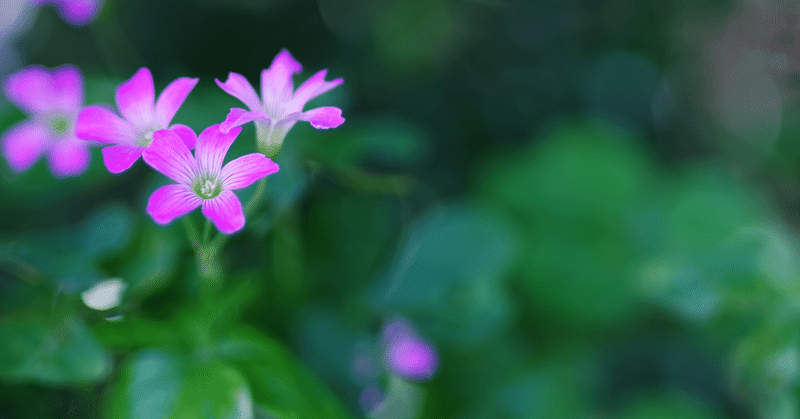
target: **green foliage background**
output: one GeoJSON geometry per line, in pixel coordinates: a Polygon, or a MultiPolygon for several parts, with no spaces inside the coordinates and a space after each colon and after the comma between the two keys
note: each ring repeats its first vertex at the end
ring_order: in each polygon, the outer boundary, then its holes
{"type": "MultiPolygon", "coordinates": [[[[167,180],[141,163],[117,177],[106,172],[96,148],[89,172],[78,178],[54,179],[43,162],[19,176],[0,164],[0,418],[483,418],[780,418],[799,415],[800,353],[800,269],[797,212],[800,195],[800,113],[794,43],[797,21],[758,26],[742,41],[725,37],[733,22],[748,22],[754,6],[748,2],[645,1],[403,0],[106,0],[100,17],[88,27],[69,27],[50,6],[38,11],[28,32],[12,41],[24,65],[76,65],[85,73],[87,104],[113,103],[114,88],[143,65],[153,70],[157,92],[178,76],[200,77],[200,82],[173,121],[202,131],[240,104],[213,84],[233,70],[253,81],[283,47],[303,64],[302,80],[323,67],[346,82],[307,106],[339,105],[348,121],[335,130],[317,131],[302,123],[292,129],[278,158],[280,173],[269,177],[265,200],[218,256],[223,279],[209,300],[202,300],[194,257],[180,222],[160,228],[143,212],[149,194],[167,180]],[[439,370],[432,380],[416,384],[388,374],[382,365],[381,326],[392,318],[408,318],[439,351],[439,370]],[[82,304],[79,293],[107,278],[122,278],[128,285],[121,305],[105,313],[82,304]],[[725,50],[788,59],[782,68],[730,74],[725,50]],[[366,412],[359,399],[366,387],[378,387],[388,399],[383,412],[366,412]],[[358,356],[370,358],[377,369],[363,376],[353,372],[358,356]]],[[[254,152],[254,128],[245,127],[229,156],[254,152]]],[[[0,107],[0,131],[25,117],[5,101],[0,107]]],[[[254,186],[238,193],[246,201],[254,186]]]]}

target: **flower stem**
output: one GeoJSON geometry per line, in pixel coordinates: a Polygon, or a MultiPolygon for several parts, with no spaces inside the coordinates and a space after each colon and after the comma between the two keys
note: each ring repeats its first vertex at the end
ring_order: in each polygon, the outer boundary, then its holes
{"type": "Polygon", "coordinates": [[[189,217],[181,217],[181,220],[187,235],[187,239],[189,243],[191,248],[195,251],[197,251],[200,245],[199,236],[196,228],[194,224],[189,217]]]}
{"type": "Polygon", "coordinates": [[[202,238],[202,242],[203,246],[206,246],[209,242],[211,230],[211,224],[210,220],[206,219],[205,222],[202,238]]]}
{"type": "Polygon", "coordinates": [[[198,271],[201,282],[201,291],[205,300],[208,300],[216,283],[221,279],[222,274],[217,257],[219,254],[220,247],[214,246],[210,238],[211,234],[211,221],[206,218],[203,230],[201,242],[196,251],[196,256],[198,271]]]}

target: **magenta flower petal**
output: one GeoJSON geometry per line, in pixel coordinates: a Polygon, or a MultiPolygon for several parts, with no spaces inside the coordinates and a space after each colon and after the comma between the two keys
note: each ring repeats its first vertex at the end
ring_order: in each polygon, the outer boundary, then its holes
{"type": "Polygon", "coordinates": [[[183,141],[189,150],[193,150],[195,147],[197,139],[197,134],[189,127],[185,125],[179,124],[175,124],[168,128],[178,135],[183,141]]]}
{"type": "Polygon", "coordinates": [[[302,71],[302,67],[300,63],[295,60],[288,51],[284,49],[274,58],[269,68],[262,71],[261,76],[261,92],[264,103],[289,100],[291,97],[293,89],[292,76],[302,71]]]}
{"type": "Polygon", "coordinates": [[[47,148],[49,131],[44,127],[35,123],[24,121],[13,126],[6,131],[0,141],[0,148],[10,167],[15,172],[22,172],[28,169],[40,158],[47,148]]]}
{"type": "Polygon", "coordinates": [[[52,146],[47,156],[48,164],[53,174],[59,177],[77,176],[85,172],[88,168],[91,156],[88,142],[77,139],[63,140],[56,143],[52,146]]]}
{"type": "Polygon", "coordinates": [[[197,173],[197,166],[193,157],[180,136],[170,130],[158,130],[153,135],[153,143],[143,151],[143,159],[147,164],[176,182],[187,185],[191,184],[197,173]]]}
{"type": "Polygon", "coordinates": [[[171,184],[158,188],[149,198],[146,211],[153,219],[157,224],[164,225],[170,223],[171,221],[192,211],[201,205],[202,201],[199,197],[197,197],[188,185],[180,184],[171,184]]]}
{"type": "Polygon", "coordinates": [[[249,108],[252,110],[256,110],[261,108],[261,104],[256,92],[250,83],[241,74],[230,72],[227,80],[224,84],[217,79],[214,81],[227,93],[235,97],[244,103],[249,108]]]}
{"type": "Polygon", "coordinates": [[[387,355],[387,362],[390,369],[396,374],[408,379],[417,380],[424,380],[430,378],[435,373],[438,362],[435,350],[424,340],[409,336],[397,340],[391,343],[387,355]]]}
{"type": "Polygon", "coordinates": [[[199,168],[201,172],[216,174],[220,173],[225,155],[233,142],[241,131],[241,128],[232,128],[228,133],[223,133],[220,129],[220,125],[218,124],[209,127],[201,133],[198,139],[195,156],[199,168]]]}
{"type": "Polygon", "coordinates": [[[100,0],[34,0],[34,3],[42,4],[51,3],[57,6],[59,13],[65,21],[73,25],[81,26],[90,23],[98,14],[100,7],[100,0]]]}
{"type": "Polygon", "coordinates": [[[264,177],[279,171],[278,165],[261,153],[253,153],[238,158],[231,161],[223,167],[220,175],[222,180],[222,185],[225,190],[234,190],[244,188],[264,177]]]}
{"type": "MultiPolygon", "coordinates": [[[[9,129],[3,136],[2,149],[13,171],[21,171],[31,167],[40,156],[47,154],[51,172],[57,177],[73,176],[83,173],[88,166],[90,155],[88,148],[90,143],[76,139],[77,121],[83,101],[83,79],[77,68],[70,66],[64,66],[50,70],[37,66],[30,66],[4,79],[4,88],[10,100],[18,105],[29,114],[30,119],[9,129]]],[[[103,110],[89,109],[86,114],[84,127],[87,135],[92,136],[102,132],[104,138],[110,125],[113,136],[117,134],[114,127],[126,132],[125,124],[118,128],[114,123],[98,123],[96,116],[103,113],[103,110]]]]}
{"type": "Polygon", "coordinates": [[[202,202],[202,212],[207,218],[211,220],[219,231],[225,234],[231,234],[243,228],[245,221],[242,205],[240,201],[232,191],[224,190],[215,198],[202,202]]]}
{"type": "Polygon", "coordinates": [[[224,133],[228,132],[231,128],[238,127],[248,122],[258,120],[269,121],[270,119],[266,113],[258,110],[254,111],[246,111],[245,109],[237,108],[231,108],[231,109],[224,122],[220,124],[220,128],[224,133]]]}
{"type": "Polygon", "coordinates": [[[331,81],[325,81],[324,79],[327,74],[327,70],[321,70],[312,76],[297,88],[292,98],[290,107],[292,111],[300,111],[307,102],[343,83],[343,79],[339,78],[331,81]]]}
{"type": "Polygon", "coordinates": [[[154,116],[154,100],[155,94],[152,74],[149,69],[142,67],[131,78],[121,84],[116,91],[116,102],[120,112],[124,119],[128,121],[138,128],[143,128],[152,123],[154,116]]]}
{"type": "Polygon", "coordinates": [[[76,126],[76,137],[87,140],[94,140],[106,143],[117,144],[133,144],[136,138],[136,134],[133,126],[128,122],[119,117],[112,112],[97,106],[88,106],[82,110],[78,116],[76,126]]]}
{"type": "Polygon", "coordinates": [[[4,80],[3,87],[7,96],[12,103],[26,112],[30,114],[36,114],[45,112],[49,110],[53,107],[52,102],[54,95],[52,89],[50,74],[45,68],[38,66],[30,66],[10,75],[4,80]]]}
{"type": "Polygon", "coordinates": [[[168,85],[161,93],[155,105],[155,115],[164,126],[168,125],[189,94],[199,81],[199,78],[190,78],[185,77],[177,79],[168,85]]]}
{"type": "Polygon", "coordinates": [[[259,150],[267,155],[273,155],[278,152],[285,137],[289,131],[298,120],[308,121],[316,128],[333,128],[344,122],[339,109],[333,108],[323,108],[303,113],[303,108],[309,100],[343,83],[342,79],[325,81],[327,70],[319,71],[303,83],[297,90],[293,91],[293,75],[301,71],[302,67],[287,50],[282,50],[275,58],[269,67],[261,72],[261,99],[256,95],[252,87],[242,75],[231,73],[226,83],[216,82],[223,90],[243,101],[252,113],[236,108],[232,109],[221,127],[223,133],[232,127],[255,121],[257,128],[257,139],[259,150]]]}
{"type": "Polygon", "coordinates": [[[52,81],[54,92],[54,96],[52,100],[57,102],[62,109],[79,109],[83,103],[83,80],[81,74],[77,68],[70,66],[63,66],[53,70],[52,81]]]}
{"type": "Polygon", "coordinates": [[[120,173],[130,168],[133,164],[142,154],[145,148],[139,146],[122,144],[102,148],[102,153],[105,165],[109,172],[116,174],[120,173]]]}
{"type": "Polygon", "coordinates": [[[323,129],[335,128],[342,124],[346,120],[341,116],[342,112],[340,108],[334,107],[320,107],[303,112],[299,119],[301,120],[308,121],[314,128],[323,129]]]}

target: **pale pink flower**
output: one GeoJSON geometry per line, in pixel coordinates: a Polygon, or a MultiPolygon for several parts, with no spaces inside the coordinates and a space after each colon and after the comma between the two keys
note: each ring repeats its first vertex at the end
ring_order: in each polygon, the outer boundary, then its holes
{"type": "Polygon", "coordinates": [[[30,118],[11,127],[5,132],[0,140],[0,148],[10,167],[15,172],[23,172],[30,168],[41,156],[46,155],[50,170],[57,177],[78,176],[87,170],[90,160],[90,143],[77,139],[75,133],[75,121],[83,103],[83,80],[79,70],[71,66],[64,66],[51,70],[38,66],[31,66],[9,76],[4,80],[3,88],[10,101],[28,114],[30,118]]]}
{"type": "Polygon", "coordinates": [[[292,76],[300,72],[303,67],[284,49],[275,58],[269,68],[261,72],[261,99],[252,86],[242,75],[231,72],[226,82],[222,83],[217,78],[216,82],[224,91],[242,101],[250,110],[232,108],[226,119],[221,125],[223,132],[255,120],[260,151],[271,156],[277,153],[287,133],[297,121],[308,121],[314,128],[321,129],[335,128],[344,122],[341,109],[334,107],[319,107],[304,112],[303,108],[307,102],[343,83],[341,78],[330,81],[324,80],[328,70],[319,71],[294,90],[292,76]]]}
{"type": "Polygon", "coordinates": [[[101,0],[30,0],[35,4],[52,4],[57,8],[59,13],[65,21],[73,25],[82,26],[88,24],[97,16],[101,6],[101,0]]]}
{"type": "Polygon", "coordinates": [[[189,149],[193,149],[197,136],[188,126],[177,124],[170,126],[170,122],[199,79],[183,77],[175,80],[164,89],[156,102],[152,73],[146,68],[141,68],[133,76],[118,87],[116,93],[116,104],[123,118],[106,109],[96,106],[89,106],[83,109],[78,117],[76,133],[79,138],[98,141],[115,145],[103,148],[102,153],[106,167],[112,173],[119,173],[126,170],[151,146],[154,132],[168,128],[179,135],[189,149]]]}
{"type": "Polygon", "coordinates": [[[246,224],[241,202],[232,191],[246,187],[258,180],[279,170],[278,165],[261,153],[253,153],[234,159],[223,167],[222,163],[229,148],[242,129],[234,128],[226,133],[221,131],[218,125],[213,125],[202,132],[197,140],[197,146],[194,157],[183,140],[171,130],[156,131],[153,135],[153,145],[144,151],[143,156],[145,162],[177,183],[164,186],[156,190],[149,198],[147,210],[156,223],[163,225],[202,206],[202,212],[222,233],[231,234],[241,229],[246,224]]]}

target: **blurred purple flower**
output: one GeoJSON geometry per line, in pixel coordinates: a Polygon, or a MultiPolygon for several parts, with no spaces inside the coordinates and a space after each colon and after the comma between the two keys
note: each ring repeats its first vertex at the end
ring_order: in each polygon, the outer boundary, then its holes
{"type": "Polygon", "coordinates": [[[318,71],[294,91],[292,77],[301,71],[302,67],[286,50],[282,50],[275,58],[269,68],[261,72],[261,99],[252,86],[242,75],[231,72],[225,84],[216,79],[217,84],[226,92],[243,102],[251,111],[233,107],[221,127],[225,131],[252,121],[256,122],[259,150],[270,156],[277,154],[285,136],[297,121],[308,121],[314,128],[321,129],[335,128],[344,122],[341,109],[334,107],[321,107],[302,112],[303,108],[307,102],[343,83],[341,78],[330,81],[324,80],[328,70],[318,71]]]}
{"type": "Polygon", "coordinates": [[[102,0],[31,0],[32,3],[41,5],[46,4],[53,4],[58,10],[64,20],[73,25],[80,26],[87,25],[96,18],[100,9],[102,0]]]}
{"type": "Polygon", "coordinates": [[[229,148],[242,129],[238,127],[225,133],[219,130],[219,125],[213,125],[202,132],[197,140],[197,148],[193,157],[185,142],[172,130],[162,130],[154,132],[152,146],[144,150],[143,155],[145,162],[177,183],[164,186],[158,189],[150,196],[146,210],[158,224],[167,224],[176,218],[186,214],[201,206],[203,215],[212,221],[219,231],[226,234],[231,234],[241,229],[246,224],[241,202],[231,190],[244,188],[256,181],[279,170],[279,166],[261,153],[253,153],[234,159],[223,167],[222,163],[229,148]]]}
{"type": "Polygon", "coordinates": [[[386,344],[386,352],[385,359],[388,369],[397,375],[409,380],[419,381],[430,379],[436,371],[438,366],[438,358],[435,350],[432,345],[422,338],[418,336],[409,323],[403,320],[396,320],[385,326],[383,332],[383,337],[386,344]]]}
{"type": "Polygon", "coordinates": [[[64,66],[51,70],[38,66],[31,66],[10,75],[4,80],[3,88],[10,101],[28,114],[30,118],[11,127],[4,133],[0,142],[2,152],[13,172],[22,172],[30,168],[41,156],[46,154],[50,170],[57,177],[77,176],[85,172],[88,167],[90,159],[89,143],[75,137],[75,121],[83,103],[83,80],[79,70],[71,66],[64,66]]]}
{"type": "Polygon", "coordinates": [[[127,170],[152,143],[154,132],[169,128],[183,140],[188,149],[194,149],[196,135],[188,126],[177,124],[169,126],[172,119],[199,79],[183,77],[175,80],[164,89],[156,102],[152,73],[146,68],[141,68],[128,80],[120,84],[116,92],[116,104],[123,118],[104,108],[96,106],[89,106],[83,109],[78,117],[76,133],[79,138],[98,141],[115,145],[103,148],[102,152],[105,165],[110,172],[115,174],[127,170]]]}

